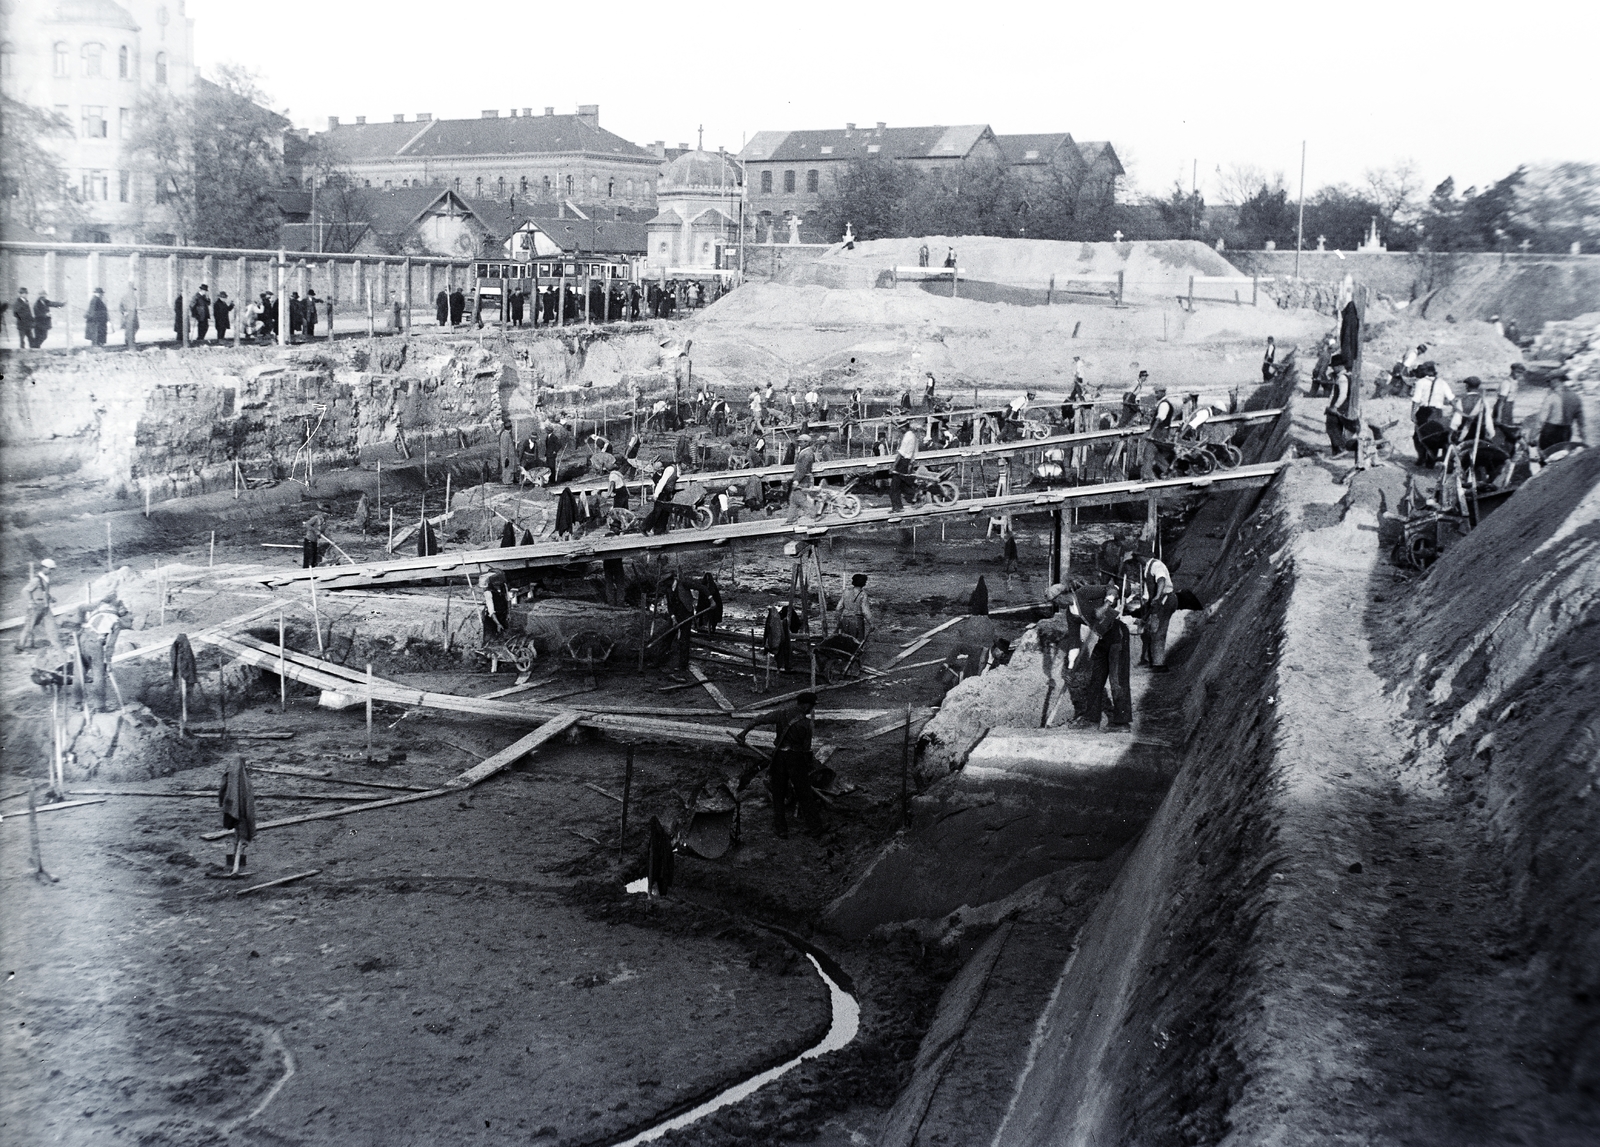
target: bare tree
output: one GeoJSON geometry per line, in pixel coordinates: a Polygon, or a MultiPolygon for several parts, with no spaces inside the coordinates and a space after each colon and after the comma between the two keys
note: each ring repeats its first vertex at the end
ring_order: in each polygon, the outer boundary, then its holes
{"type": "Polygon", "coordinates": [[[1418,195],[1421,189],[1421,180],[1413,160],[1403,158],[1391,167],[1368,169],[1364,175],[1368,196],[1377,205],[1384,220],[1404,224],[1414,222],[1422,207],[1418,195]]]}

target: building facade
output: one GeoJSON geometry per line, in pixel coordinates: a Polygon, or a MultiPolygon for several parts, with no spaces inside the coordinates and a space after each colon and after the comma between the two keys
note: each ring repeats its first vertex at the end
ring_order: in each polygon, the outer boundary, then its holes
{"type": "MultiPolygon", "coordinates": [[[[575,115],[556,115],[552,106],[536,117],[528,107],[502,117],[497,110],[485,110],[478,119],[443,120],[422,112],[408,120],[402,112],[387,122],[368,123],[363,116],[351,124],[330,117],[327,129],[315,136],[315,150],[324,160],[363,186],[375,188],[447,187],[470,199],[491,199],[531,206],[572,201],[596,214],[621,208],[653,211],[661,160],[657,155],[599,127],[599,105],[580,105],[575,115]]],[[[301,180],[315,178],[308,170],[301,180]]]]}
{"type": "Polygon", "coordinates": [[[722,152],[694,151],[681,154],[663,169],[657,196],[659,213],[646,224],[648,250],[645,263],[650,270],[702,271],[716,269],[732,270],[740,239],[745,174],[741,164],[722,152]]]}
{"type": "Polygon", "coordinates": [[[88,223],[58,238],[108,242],[138,242],[160,237],[172,228],[155,199],[153,183],[139,172],[128,151],[140,95],[189,96],[197,77],[193,60],[193,22],[185,13],[183,0],[12,0],[6,7],[0,43],[0,90],[13,99],[58,114],[71,125],[71,136],[44,141],[58,156],[72,194],[80,203],[88,223]]]}

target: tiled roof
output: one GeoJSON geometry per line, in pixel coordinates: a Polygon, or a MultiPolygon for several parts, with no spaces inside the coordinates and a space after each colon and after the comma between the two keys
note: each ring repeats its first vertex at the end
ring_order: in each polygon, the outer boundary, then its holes
{"type": "Polygon", "coordinates": [[[684,221],[681,215],[672,208],[666,208],[649,220],[647,226],[661,226],[680,227],[684,221]]]}
{"type": "Polygon", "coordinates": [[[989,131],[987,124],[947,126],[935,125],[903,128],[833,129],[758,133],[738,156],[743,161],[809,162],[851,158],[858,155],[877,154],[890,159],[964,158],[989,131]]]}
{"type": "Polygon", "coordinates": [[[411,158],[436,158],[450,156],[488,156],[575,152],[656,161],[655,155],[575,115],[552,115],[443,120],[437,119],[422,123],[341,124],[319,134],[350,159],[411,158]]]}
{"type": "Polygon", "coordinates": [[[644,254],[647,248],[646,224],[605,220],[585,220],[538,218],[531,221],[566,253],[578,251],[597,254],[644,254]]]}
{"type": "Polygon", "coordinates": [[[1113,175],[1123,175],[1125,171],[1109,141],[1080,142],[1077,147],[1085,162],[1091,169],[1104,165],[1109,166],[1113,175]]]}
{"type": "Polygon", "coordinates": [[[1008,163],[1013,165],[1049,163],[1056,154],[1064,149],[1070,149],[1069,154],[1076,152],[1076,146],[1070,133],[996,135],[996,140],[1000,145],[1008,163]]]}

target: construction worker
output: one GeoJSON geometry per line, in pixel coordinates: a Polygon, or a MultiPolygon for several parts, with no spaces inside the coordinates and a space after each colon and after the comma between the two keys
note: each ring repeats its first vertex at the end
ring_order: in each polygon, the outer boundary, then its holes
{"type": "Polygon", "coordinates": [[[871,610],[866,588],[869,576],[861,572],[852,575],[851,587],[842,594],[836,616],[836,631],[860,641],[865,640],[871,624],[871,610]]]}
{"type": "Polygon", "coordinates": [[[497,570],[491,570],[481,574],[479,585],[483,602],[481,617],[484,645],[493,640],[502,639],[508,630],[510,602],[508,580],[504,572],[497,570]]]}
{"type": "Polygon", "coordinates": [[[59,651],[61,647],[60,633],[53,612],[53,599],[50,591],[51,575],[58,565],[53,559],[45,558],[28,582],[25,589],[26,603],[24,607],[24,629],[15,649],[18,654],[33,647],[33,636],[35,628],[42,624],[52,647],[59,651]]]}
{"type": "Polygon", "coordinates": [[[815,508],[810,491],[813,485],[812,471],[816,458],[809,433],[798,436],[799,449],[795,455],[793,480],[786,522],[795,523],[802,514],[808,518],[815,517],[815,508]]]}
{"type": "Polygon", "coordinates": [[[1152,672],[1165,673],[1169,668],[1166,663],[1166,640],[1171,615],[1179,607],[1169,568],[1158,558],[1153,556],[1142,558],[1131,554],[1124,564],[1124,576],[1131,586],[1136,586],[1141,605],[1139,612],[1142,624],[1140,665],[1148,665],[1152,672]]]}
{"type": "Polygon", "coordinates": [[[95,604],[84,621],[81,633],[92,674],[97,684],[97,711],[106,712],[106,688],[111,675],[110,666],[119,634],[131,619],[131,614],[114,593],[110,593],[95,604]]]}
{"type": "Polygon", "coordinates": [[[1109,729],[1130,729],[1132,720],[1130,684],[1129,632],[1123,610],[1122,598],[1117,585],[1106,586],[1102,599],[1083,620],[1096,638],[1090,654],[1090,673],[1084,712],[1080,720],[1083,727],[1098,729],[1102,713],[1106,707],[1105,692],[1109,684],[1111,695],[1109,729]]]}
{"type": "Polygon", "coordinates": [[[909,476],[914,467],[918,449],[918,440],[915,431],[907,424],[900,424],[905,427],[893,463],[893,471],[890,481],[890,494],[891,508],[894,513],[900,513],[904,508],[904,491],[908,489],[914,491],[914,484],[909,476]]]}
{"type": "Polygon", "coordinates": [[[1264,384],[1270,382],[1275,369],[1277,350],[1274,337],[1268,336],[1261,366],[1262,380],[1264,384]]]}
{"type": "Polygon", "coordinates": [[[691,651],[692,629],[691,622],[696,612],[693,590],[681,575],[674,575],[666,591],[666,603],[671,621],[678,628],[675,634],[677,649],[677,674],[668,674],[678,681],[687,680],[691,651]]]}
{"type": "Polygon", "coordinates": [[[1447,437],[1452,414],[1458,409],[1456,396],[1447,383],[1438,377],[1435,365],[1428,361],[1414,368],[1416,379],[1411,399],[1412,416],[1415,427],[1413,439],[1419,465],[1430,468],[1435,464],[1444,445],[1430,446],[1429,442],[1447,437]],[[1430,423],[1441,423],[1440,432],[1423,434],[1430,423]]]}
{"type": "MultiPolygon", "coordinates": [[[[818,798],[811,786],[813,715],[817,694],[807,691],[799,694],[793,702],[751,719],[735,737],[737,743],[745,747],[748,733],[759,725],[770,724],[775,726],[775,747],[770,763],[771,790],[775,834],[787,838],[788,831],[785,805],[793,794],[809,834],[816,835],[822,828],[818,798]]],[[[762,766],[746,767],[738,782],[741,791],[762,766]]]]}
{"type": "Polygon", "coordinates": [[[1552,388],[1541,409],[1541,427],[1537,446],[1542,451],[1570,441],[1584,442],[1586,438],[1582,400],[1572,379],[1568,376],[1552,388]]]}
{"type": "Polygon", "coordinates": [[[302,564],[302,568],[313,568],[319,566],[320,548],[320,540],[324,523],[324,516],[318,513],[313,515],[304,522],[302,564]]]}

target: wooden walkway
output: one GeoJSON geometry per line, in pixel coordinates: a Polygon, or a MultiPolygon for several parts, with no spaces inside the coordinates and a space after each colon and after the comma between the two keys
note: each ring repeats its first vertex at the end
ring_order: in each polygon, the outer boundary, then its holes
{"type": "Polygon", "coordinates": [[[397,586],[437,578],[473,577],[488,570],[533,570],[597,561],[726,546],[736,542],[768,540],[817,540],[833,532],[891,525],[913,527],[960,515],[1045,512],[1078,506],[1179,499],[1213,491],[1229,491],[1265,485],[1285,463],[1240,466],[1205,476],[1111,483],[998,496],[939,505],[925,504],[896,514],[886,507],[865,508],[856,518],[830,517],[789,523],[782,517],[766,517],[699,530],[684,527],[661,535],[592,535],[569,541],[554,541],[525,546],[483,549],[352,565],[322,566],[309,569],[271,569],[227,579],[220,584],[260,584],[279,588],[315,580],[323,590],[397,586]]]}

